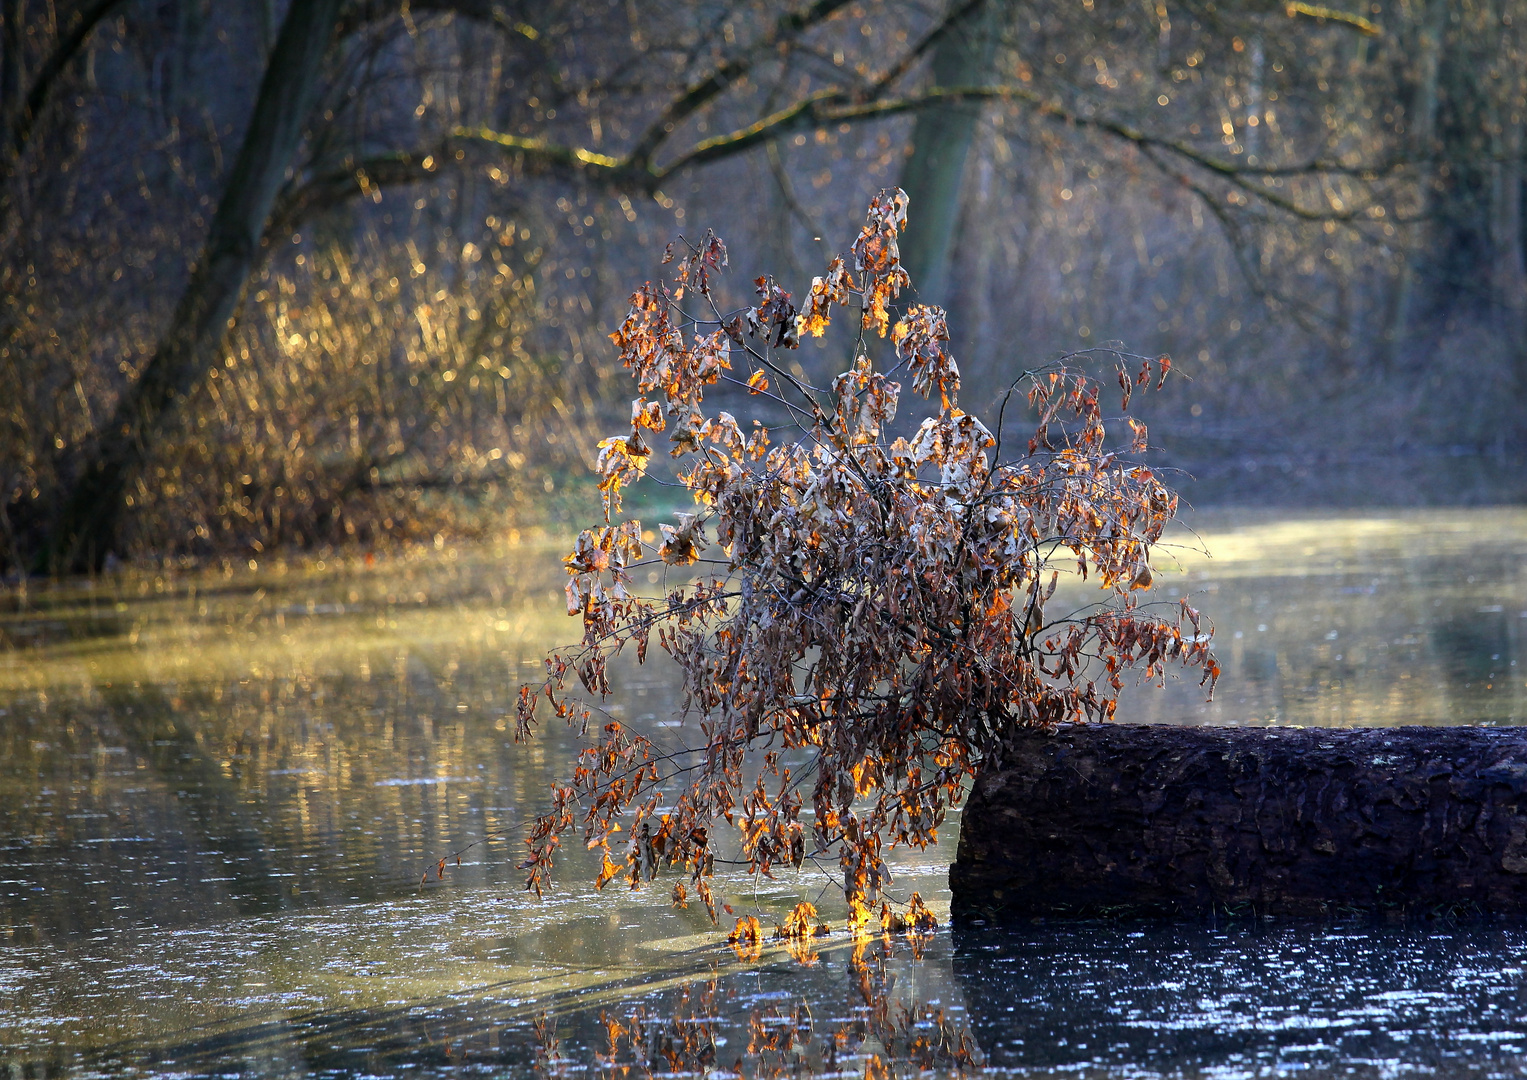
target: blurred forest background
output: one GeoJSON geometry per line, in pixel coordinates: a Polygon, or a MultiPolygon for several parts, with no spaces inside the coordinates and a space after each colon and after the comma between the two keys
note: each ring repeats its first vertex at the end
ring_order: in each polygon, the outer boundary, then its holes
{"type": "MultiPolygon", "coordinates": [[[[948,305],[969,408],[982,408],[1026,366],[1117,339],[1139,353],[1169,352],[1187,377],[1141,403],[1163,463],[1189,471],[1194,502],[1398,503],[1517,500],[1526,490],[1527,292],[1524,154],[1527,0],[1242,0],[0,0],[0,573],[88,570],[120,558],[249,558],[272,549],[389,545],[485,533],[591,506],[584,477],[594,440],[622,426],[630,389],[607,339],[668,240],[714,228],[731,248],[730,303],[751,302],[751,277],[770,271],[799,298],[831,253],[848,245],[871,193],[899,183],[913,198],[904,256],[922,301],[948,305]]],[[[814,378],[845,367],[844,343],[828,337],[796,354],[814,378]]]]}

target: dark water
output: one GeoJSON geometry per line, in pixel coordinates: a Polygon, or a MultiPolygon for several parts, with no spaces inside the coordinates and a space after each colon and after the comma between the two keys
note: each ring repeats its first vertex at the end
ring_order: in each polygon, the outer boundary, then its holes
{"type": "MultiPolygon", "coordinates": [[[[550,729],[528,747],[509,739],[514,691],[576,626],[563,615],[558,544],[383,561],[264,566],[253,572],[140,574],[0,600],[0,1075],[406,1075],[424,1070],[628,1075],[722,1073],[878,1075],[876,1061],[913,1071],[957,1027],[971,1033],[990,1067],[1049,1075],[1491,1074],[1517,1071],[1526,931],[1511,927],[1046,927],[942,929],[927,941],[849,939],[827,883],[811,874],[759,884],[722,872],[716,891],[735,914],[759,914],[767,927],[806,898],[839,930],[802,962],[775,946],[753,960],[737,957],[701,910],[668,908],[665,883],[637,894],[592,892],[593,857],[569,852],[558,889],[543,903],[523,894],[515,868],[523,828],[578,747],[569,732],[550,729]],[[419,881],[438,859],[475,842],[441,880],[419,881]]],[[[1183,543],[1180,572],[1158,575],[1164,603],[1184,591],[1216,622],[1225,677],[1212,705],[1189,683],[1134,690],[1120,718],[1199,723],[1517,723],[1527,716],[1527,512],[1472,511],[1285,521],[1245,516],[1203,524],[1208,559],[1183,543]]],[[[656,666],[626,671],[611,711],[658,738],[679,738],[670,674],[656,666]]],[[[917,890],[942,914],[954,832],[937,849],[899,860],[894,896],[917,890]]],[[[1079,606],[1092,594],[1065,585],[1079,606]]]]}
{"type": "Polygon", "coordinates": [[[1021,1073],[1080,1069],[1115,1075],[1195,1075],[1218,1076],[1326,1074],[1384,1077],[1417,1073],[1443,1075],[1518,1075],[1527,1061],[1527,927],[1456,926],[1290,925],[1251,923],[1220,926],[1033,926],[1020,929],[960,928],[954,935],[953,967],[970,1007],[972,1027],[992,1066],[1021,1073]]]}

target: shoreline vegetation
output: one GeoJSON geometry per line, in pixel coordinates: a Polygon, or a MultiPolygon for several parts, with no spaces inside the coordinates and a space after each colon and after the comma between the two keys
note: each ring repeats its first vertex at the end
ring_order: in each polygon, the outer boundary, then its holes
{"type": "MultiPolygon", "coordinates": [[[[1403,474],[1374,475],[1374,465],[1392,459],[1375,454],[1353,462],[1311,457],[1319,472],[1292,455],[1232,454],[1195,470],[1162,453],[1156,467],[1165,478],[1178,474],[1177,489],[1183,501],[1183,518],[1253,512],[1299,521],[1311,516],[1374,513],[1444,512],[1449,509],[1511,509],[1527,504],[1527,456],[1509,448],[1454,445],[1402,451],[1409,457],[1403,474]]],[[[128,548],[126,556],[113,555],[105,570],[144,573],[166,571],[240,570],[252,561],[260,567],[274,561],[297,566],[347,559],[406,559],[446,547],[481,548],[526,541],[565,542],[577,535],[577,523],[599,512],[599,490],[593,476],[581,470],[553,478],[554,499],[541,496],[487,510],[473,509],[433,535],[388,535],[318,544],[239,545],[223,550],[154,552],[153,548],[128,548]]],[[[49,574],[21,573],[13,568],[0,575],[0,591],[89,580],[101,573],[49,574]]],[[[677,504],[638,511],[640,518],[667,519],[683,506],[677,504]]]]}

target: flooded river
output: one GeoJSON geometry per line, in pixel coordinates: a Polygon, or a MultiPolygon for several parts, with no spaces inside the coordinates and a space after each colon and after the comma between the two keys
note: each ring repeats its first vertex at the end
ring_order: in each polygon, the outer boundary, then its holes
{"type": "MultiPolygon", "coordinates": [[[[1513,1074],[1527,1061],[1527,928],[1508,926],[1042,926],[942,929],[925,939],[824,937],[809,956],[736,956],[699,907],[671,910],[662,880],[640,893],[593,893],[593,858],[570,852],[557,889],[540,903],[521,892],[522,831],[577,748],[569,734],[549,726],[529,746],[512,743],[510,709],[520,680],[537,676],[544,650],[577,634],[563,610],[560,544],[527,543],[499,550],[431,551],[413,558],[126,575],[85,586],[6,595],[0,618],[0,1076],[403,1075],[434,1071],[582,1075],[843,1073],[953,1064],[961,1037],[991,1069],[1024,1075],[1513,1074]],[[441,880],[424,871],[475,841],[441,880]]],[[[1185,592],[1214,622],[1224,675],[1216,702],[1206,703],[1193,680],[1127,691],[1119,718],[1167,723],[1351,725],[1527,722],[1527,510],[1474,510],[1351,517],[1200,516],[1159,567],[1157,594],[1168,603],[1185,592]]],[[[760,885],[718,872],[718,899],[770,925],[805,898],[841,929],[833,891],[809,873],[760,885]]],[[[650,732],[678,722],[670,673],[657,664],[623,670],[614,711],[650,732]]],[[[917,890],[943,914],[955,832],[939,848],[897,862],[896,896],[917,890]]],[[[1071,582],[1061,594],[1080,606],[1096,595],[1071,582]]]]}

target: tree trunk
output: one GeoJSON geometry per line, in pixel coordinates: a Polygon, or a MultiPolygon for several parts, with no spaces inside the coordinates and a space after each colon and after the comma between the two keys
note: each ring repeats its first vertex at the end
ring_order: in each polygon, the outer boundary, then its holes
{"type": "Polygon", "coordinates": [[[339,15],[342,0],[296,0],[289,7],[262,80],[251,120],[201,253],[158,347],[138,380],[123,392],[110,422],[98,434],[52,532],[43,557],[47,570],[65,572],[97,568],[116,544],[129,478],[147,455],[169,409],[190,390],[216,360],[246,282],[255,265],[264,226],[302,136],[305,121],[320,82],[323,61],[339,15]]]}
{"type": "Polygon", "coordinates": [[[123,0],[93,0],[82,8],[70,29],[63,33],[40,65],[30,87],[23,91],[25,42],[21,27],[24,16],[24,0],[0,0],[0,91],[0,124],[3,128],[3,145],[0,149],[0,180],[8,179],[21,159],[32,136],[36,123],[55,85],[72,62],[83,50],[95,29],[123,0]]]}
{"type": "Polygon", "coordinates": [[[23,77],[22,62],[24,44],[21,29],[21,14],[22,0],[0,0],[0,118],[4,119],[8,130],[13,115],[19,113],[21,108],[23,77]]]}
{"type": "MultiPolygon", "coordinates": [[[[1425,0],[1415,46],[1416,74],[1408,120],[1412,153],[1420,164],[1417,187],[1424,208],[1432,204],[1435,167],[1433,159],[1438,152],[1437,133],[1440,100],[1439,82],[1448,5],[1447,0],[1425,0]]],[[[1387,346],[1385,368],[1395,370],[1404,358],[1424,261],[1423,252],[1429,240],[1425,224],[1411,230],[1409,249],[1405,251],[1396,281],[1385,334],[1387,346]]]]}
{"type": "Polygon", "coordinates": [[[1515,103],[1523,97],[1523,85],[1519,77],[1510,107],[1496,107],[1492,125],[1494,136],[1494,161],[1490,167],[1492,187],[1491,228],[1495,262],[1493,269],[1494,300],[1500,312],[1501,328],[1513,361],[1512,373],[1517,400],[1527,404],[1527,261],[1524,257],[1522,200],[1523,188],[1524,118],[1515,103]]]}
{"type": "MultiPolygon", "coordinates": [[[[956,101],[920,111],[914,126],[909,154],[899,184],[912,201],[909,225],[901,242],[901,259],[922,302],[943,305],[950,295],[953,244],[957,229],[965,165],[983,107],[980,101],[956,101]]],[[[935,47],[931,64],[934,87],[986,86],[992,81],[996,52],[999,4],[989,1],[974,5],[960,18],[951,23],[935,47]]]]}
{"type": "Polygon", "coordinates": [[[1249,914],[1322,915],[1351,911],[1522,913],[1527,910],[1527,730],[1468,727],[1336,730],[1244,729],[1126,725],[1066,725],[1058,733],[1016,732],[1002,761],[981,772],[965,809],[957,859],[950,872],[954,914],[962,918],[1242,912],[1249,914]]]}

